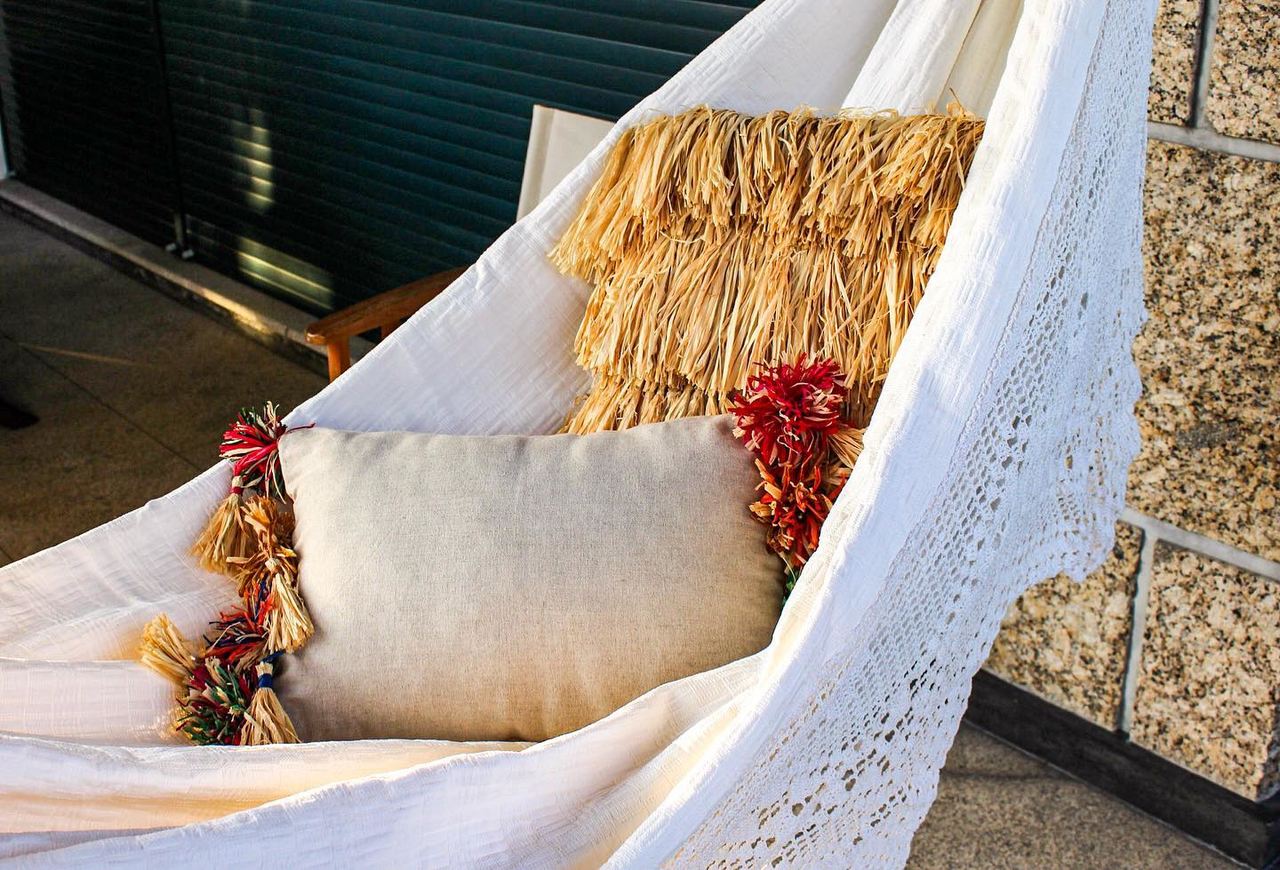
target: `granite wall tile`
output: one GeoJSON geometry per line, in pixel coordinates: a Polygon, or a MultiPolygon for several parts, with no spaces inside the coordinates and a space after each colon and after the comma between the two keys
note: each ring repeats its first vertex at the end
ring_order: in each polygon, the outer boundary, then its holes
{"type": "Polygon", "coordinates": [[[1039,584],[1022,596],[1010,609],[986,665],[988,669],[1108,728],[1116,728],[1132,617],[1132,599],[1141,545],[1141,531],[1121,522],[1112,554],[1101,568],[1080,584],[1062,576],[1039,584]]]}
{"type": "Polygon", "coordinates": [[[1132,733],[1135,741],[1254,800],[1265,796],[1280,784],[1280,749],[1277,745],[1277,716],[1280,711],[1280,583],[1161,542],[1157,544],[1132,733]]]}
{"type": "Polygon", "coordinates": [[[1280,356],[1280,223],[1280,165],[1155,142],[1150,144],[1146,198],[1146,304],[1151,317],[1134,346],[1145,389],[1137,410],[1143,437],[1143,451],[1130,470],[1129,501],[1137,510],[1271,559],[1280,559],[1280,384],[1275,370],[1280,356]]]}
{"type": "Polygon", "coordinates": [[[1153,66],[1149,92],[1149,116],[1152,120],[1173,123],[1185,123],[1189,121],[1199,39],[1201,0],[1160,0],[1153,36],[1153,66]]]}
{"type": "Polygon", "coordinates": [[[1280,143],[1280,52],[1275,48],[1280,42],[1280,0],[1220,0],[1206,108],[1208,119],[1214,128],[1227,135],[1280,143]]]}

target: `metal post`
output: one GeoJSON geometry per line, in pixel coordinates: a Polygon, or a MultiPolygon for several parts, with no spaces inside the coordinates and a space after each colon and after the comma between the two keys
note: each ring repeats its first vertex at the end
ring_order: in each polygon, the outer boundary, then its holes
{"type": "Polygon", "coordinates": [[[7,161],[7,152],[6,129],[3,94],[0,92],[0,181],[8,177],[9,171],[9,167],[7,161]]]}
{"type": "Polygon", "coordinates": [[[171,174],[174,241],[165,249],[185,259],[191,259],[195,254],[190,244],[186,222],[186,214],[178,155],[176,130],[174,126],[169,82],[159,0],[150,0],[151,22],[155,49],[158,90],[156,105],[157,122],[162,126],[164,144],[171,174]]]}

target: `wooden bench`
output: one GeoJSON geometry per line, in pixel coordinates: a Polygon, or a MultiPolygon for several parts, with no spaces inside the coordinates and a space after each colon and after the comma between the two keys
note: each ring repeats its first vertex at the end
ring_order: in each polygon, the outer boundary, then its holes
{"type": "Polygon", "coordinates": [[[351,338],[377,328],[381,338],[385,338],[404,321],[437,296],[465,271],[466,266],[438,273],[409,283],[362,301],[313,323],[307,328],[306,339],[308,343],[325,346],[328,358],[328,372],[331,382],[351,366],[351,338]]]}

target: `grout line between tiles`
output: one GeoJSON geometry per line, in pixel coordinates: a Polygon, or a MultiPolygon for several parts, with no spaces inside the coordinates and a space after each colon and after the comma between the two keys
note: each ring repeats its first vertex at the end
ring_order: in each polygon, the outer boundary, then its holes
{"type": "Polygon", "coordinates": [[[1227,136],[1208,128],[1195,128],[1160,122],[1148,121],[1148,138],[1156,140],[1226,155],[1268,162],[1280,162],[1280,144],[1227,136]]]}
{"type": "Polygon", "coordinates": [[[13,336],[1,329],[0,335],[15,344],[21,353],[25,354],[36,360],[43,366],[85,394],[96,403],[140,432],[165,451],[181,460],[185,464],[197,472],[205,470],[175,449],[171,447],[148,429],[119,410],[90,389],[50,362],[42,355],[33,351],[13,336]]]}
{"type": "Polygon", "coordinates": [[[1190,125],[1197,129],[1207,129],[1207,110],[1208,96],[1211,83],[1213,52],[1216,36],[1219,8],[1219,0],[1203,0],[1200,18],[1200,28],[1191,101],[1190,125]]]}
{"type": "Polygon", "coordinates": [[[1280,563],[1249,552],[1204,535],[1184,529],[1175,525],[1126,507],[1120,517],[1122,521],[1142,529],[1145,535],[1173,545],[1205,555],[1216,560],[1250,572],[1268,580],[1280,581],[1280,563]]]}

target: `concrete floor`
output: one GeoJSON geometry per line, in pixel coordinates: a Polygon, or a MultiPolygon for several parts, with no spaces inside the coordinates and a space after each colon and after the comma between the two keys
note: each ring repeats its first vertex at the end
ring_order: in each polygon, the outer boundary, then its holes
{"type": "MultiPolygon", "coordinates": [[[[19,431],[0,430],[0,564],[23,557],[93,527],[166,492],[215,462],[218,436],[241,404],[274,400],[289,409],[324,385],[324,377],[281,357],[15,219],[0,212],[0,397],[40,416],[39,424],[19,431]]],[[[964,727],[943,771],[938,800],[915,841],[910,868],[1210,868],[1236,865],[1122,803],[977,730],[964,727]]]]}

